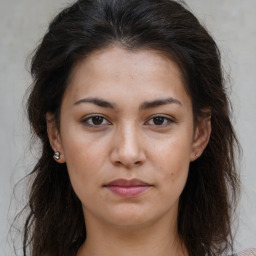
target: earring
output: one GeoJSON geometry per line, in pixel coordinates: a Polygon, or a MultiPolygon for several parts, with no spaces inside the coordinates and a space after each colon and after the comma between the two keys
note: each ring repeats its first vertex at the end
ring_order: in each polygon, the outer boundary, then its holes
{"type": "Polygon", "coordinates": [[[195,156],[198,157],[198,154],[196,152],[195,156]]]}
{"type": "Polygon", "coordinates": [[[59,160],[60,158],[60,151],[59,153],[58,151],[54,153],[53,157],[55,160],[59,160]]]}

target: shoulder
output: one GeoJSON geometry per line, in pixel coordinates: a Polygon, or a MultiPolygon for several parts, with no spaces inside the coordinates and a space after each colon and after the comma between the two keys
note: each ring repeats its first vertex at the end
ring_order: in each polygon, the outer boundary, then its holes
{"type": "Polygon", "coordinates": [[[247,249],[238,253],[231,255],[232,256],[256,256],[256,249],[254,248],[250,248],[252,249],[247,249]]]}

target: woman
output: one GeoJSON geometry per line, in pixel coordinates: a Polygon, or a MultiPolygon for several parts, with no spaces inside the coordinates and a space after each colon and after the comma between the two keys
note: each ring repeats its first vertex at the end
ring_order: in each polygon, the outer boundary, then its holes
{"type": "Polygon", "coordinates": [[[215,42],[190,11],[181,4],[170,0],[80,0],[61,12],[53,21],[33,57],[31,71],[34,81],[28,101],[28,115],[32,128],[41,141],[42,148],[40,158],[31,174],[34,178],[28,203],[29,215],[25,224],[24,243],[24,255],[31,249],[33,255],[119,256],[136,255],[188,255],[192,256],[225,254],[234,247],[231,229],[231,218],[239,193],[239,179],[235,165],[235,148],[238,144],[229,116],[229,106],[223,79],[219,52],[215,42]]]}

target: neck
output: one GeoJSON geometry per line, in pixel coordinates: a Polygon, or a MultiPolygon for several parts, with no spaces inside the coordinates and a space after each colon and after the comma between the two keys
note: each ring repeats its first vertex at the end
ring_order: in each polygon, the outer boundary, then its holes
{"type": "Polygon", "coordinates": [[[99,225],[90,218],[90,225],[86,225],[87,235],[86,241],[79,250],[77,256],[145,256],[153,256],[157,255],[162,256],[169,256],[173,255],[178,256],[186,256],[188,255],[178,235],[176,223],[172,221],[164,222],[161,219],[161,223],[157,222],[143,227],[116,227],[105,225],[99,225]]]}

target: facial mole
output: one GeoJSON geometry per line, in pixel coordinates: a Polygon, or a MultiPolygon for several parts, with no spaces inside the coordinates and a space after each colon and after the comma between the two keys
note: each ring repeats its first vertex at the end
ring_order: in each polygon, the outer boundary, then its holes
{"type": "Polygon", "coordinates": [[[132,80],[134,78],[132,74],[129,75],[129,76],[132,80]]]}

